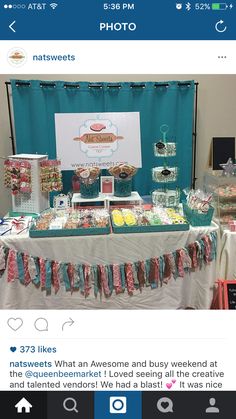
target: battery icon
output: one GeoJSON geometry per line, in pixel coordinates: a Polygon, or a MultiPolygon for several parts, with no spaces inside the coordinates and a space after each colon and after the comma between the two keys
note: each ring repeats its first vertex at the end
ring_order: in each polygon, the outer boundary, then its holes
{"type": "Polygon", "coordinates": [[[212,3],[212,10],[226,10],[228,7],[229,6],[225,3],[212,3]]]}

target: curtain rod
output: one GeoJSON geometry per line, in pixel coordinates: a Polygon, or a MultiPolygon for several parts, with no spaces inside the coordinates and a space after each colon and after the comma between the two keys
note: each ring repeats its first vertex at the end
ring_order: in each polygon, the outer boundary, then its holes
{"type": "MultiPolygon", "coordinates": [[[[90,88],[100,89],[104,87],[102,83],[89,83],[88,86],[90,88]]],[[[135,83],[131,83],[129,88],[145,88],[147,84],[143,83],[139,83],[141,84],[135,83]]],[[[71,84],[65,83],[63,88],[79,89],[81,85],[77,84],[71,84]]],[[[41,82],[39,87],[51,87],[55,88],[56,87],[56,83],[51,83],[41,82]]],[[[165,83],[159,82],[161,83],[155,83],[154,86],[155,88],[164,87],[169,87],[170,85],[169,83],[165,83]]],[[[30,82],[18,81],[20,82],[16,82],[16,86],[26,86],[30,87],[31,83],[30,82]]],[[[122,88],[122,84],[107,84],[108,89],[109,88],[122,88]]],[[[191,84],[192,83],[186,82],[178,82],[178,86],[190,86],[191,84]]],[[[4,83],[7,85],[11,85],[11,82],[7,81],[4,83]]],[[[199,84],[198,82],[194,82],[195,87],[196,86],[200,85],[199,84]]]]}

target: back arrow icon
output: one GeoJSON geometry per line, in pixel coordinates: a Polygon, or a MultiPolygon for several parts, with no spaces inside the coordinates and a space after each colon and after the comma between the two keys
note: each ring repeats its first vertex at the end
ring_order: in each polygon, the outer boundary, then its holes
{"type": "Polygon", "coordinates": [[[13,27],[13,26],[16,22],[17,21],[13,21],[9,26],[9,27],[15,34],[16,31],[13,27]]]}

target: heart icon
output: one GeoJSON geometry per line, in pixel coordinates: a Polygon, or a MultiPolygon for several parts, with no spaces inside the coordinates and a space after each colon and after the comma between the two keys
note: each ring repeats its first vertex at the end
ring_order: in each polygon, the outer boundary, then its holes
{"type": "Polygon", "coordinates": [[[171,389],[172,385],[172,383],[167,383],[166,386],[168,389],[171,389]]]}
{"type": "Polygon", "coordinates": [[[23,324],[23,320],[20,318],[9,318],[7,322],[8,325],[12,330],[16,331],[21,328],[23,324]]]}
{"type": "Polygon", "coordinates": [[[176,383],[176,379],[172,379],[172,383],[175,384],[176,383]]]}
{"type": "Polygon", "coordinates": [[[10,347],[10,351],[14,353],[17,349],[16,347],[10,347]]]}

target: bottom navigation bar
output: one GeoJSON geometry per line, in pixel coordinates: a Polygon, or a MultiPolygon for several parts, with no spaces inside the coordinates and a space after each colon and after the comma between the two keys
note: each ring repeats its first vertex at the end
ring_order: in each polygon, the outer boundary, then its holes
{"type": "Polygon", "coordinates": [[[122,391],[118,392],[110,391],[86,392],[77,392],[73,391],[63,392],[9,392],[0,392],[0,406],[6,417],[13,419],[26,417],[30,419],[62,419],[67,418],[88,419],[96,419],[119,418],[118,414],[125,419],[147,419],[168,418],[170,415],[172,419],[192,419],[207,418],[211,415],[216,418],[232,419],[235,418],[235,392],[202,392],[198,391],[190,392],[146,392],[122,391]]]}

